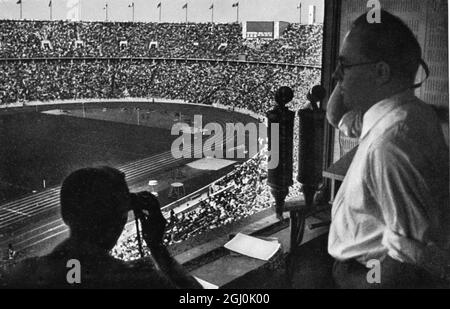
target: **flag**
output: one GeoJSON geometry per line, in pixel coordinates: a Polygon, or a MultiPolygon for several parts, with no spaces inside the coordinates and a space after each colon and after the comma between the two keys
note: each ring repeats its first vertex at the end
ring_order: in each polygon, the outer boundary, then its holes
{"type": "Polygon", "coordinates": [[[157,6],[157,8],[160,8],[161,6],[161,2],[159,2],[157,6]]]}
{"type": "Polygon", "coordinates": [[[134,7],[134,1],[133,3],[128,5],[128,7],[134,7]]]}
{"type": "Polygon", "coordinates": [[[210,10],[214,8],[214,4],[210,4],[212,5],[209,7],[210,10]]]}
{"type": "Polygon", "coordinates": [[[237,3],[232,4],[232,7],[238,7],[239,6],[239,2],[235,2],[237,3]]]}
{"type": "Polygon", "coordinates": [[[50,0],[48,6],[51,7],[52,5],[52,1],[50,0]]]}
{"type": "Polygon", "coordinates": [[[22,2],[22,0],[18,0],[16,4],[21,4],[22,2]]]}
{"type": "Polygon", "coordinates": [[[185,3],[182,8],[183,9],[187,9],[188,3],[185,3]]]}

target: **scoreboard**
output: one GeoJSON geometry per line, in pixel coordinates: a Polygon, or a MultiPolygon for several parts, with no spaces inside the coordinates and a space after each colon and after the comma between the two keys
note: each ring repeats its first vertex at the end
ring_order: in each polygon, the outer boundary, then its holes
{"type": "Polygon", "coordinates": [[[282,34],[287,27],[289,23],[280,21],[248,21],[243,23],[243,38],[247,39],[278,39],[282,34]]]}

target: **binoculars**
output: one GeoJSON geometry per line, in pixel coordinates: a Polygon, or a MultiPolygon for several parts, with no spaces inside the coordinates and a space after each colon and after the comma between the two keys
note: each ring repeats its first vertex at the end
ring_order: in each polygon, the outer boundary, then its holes
{"type": "Polygon", "coordinates": [[[157,198],[151,193],[147,191],[143,191],[135,193],[130,193],[130,197],[131,201],[130,206],[133,211],[138,218],[142,218],[142,214],[146,217],[150,216],[153,211],[159,211],[160,207],[160,204],[157,198]]]}

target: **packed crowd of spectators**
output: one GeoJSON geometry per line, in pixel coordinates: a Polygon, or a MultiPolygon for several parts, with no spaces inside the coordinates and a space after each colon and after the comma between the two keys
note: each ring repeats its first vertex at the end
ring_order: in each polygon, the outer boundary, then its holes
{"type": "Polygon", "coordinates": [[[212,229],[240,220],[260,211],[261,207],[253,203],[257,195],[262,188],[262,181],[267,178],[267,173],[260,168],[261,161],[262,156],[248,161],[237,168],[219,183],[215,184],[217,193],[200,202],[199,207],[185,214],[177,215],[172,215],[170,218],[166,235],[166,243],[179,242],[212,229]]]}
{"type": "Polygon", "coordinates": [[[321,64],[322,25],[308,25],[290,24],[280,39],[262,41],[242,38],[242,26],[236,23],[226,24],[198,23],[146,23],[114,22],[79,22],[57,21],[22,21],[2,20],[0,24],[0,58],[70,57],[153,57],[176,58],[228,59],[237,60],[239,55],[247,55],[249,60],[268,62],[281,62],[317,65],[321,64]]]}
{"type": "Polygon", "coordinates": [[[276,40],[261,40],[247,39],[243,42],[246,47],[247,60],[252,61],[262,61],[301,64],[307,64],[315,66],[320,66],[322,62],[322,43],[323,25],[310,25],[290,24],[280,38],[276,40]]]}
{"type": "Polygon", "coordinates": [[[104,66],[102,62],[99,61],[87,63],[79,62],[53,62],[51,61],[46,63],[42,62],[26,62],[0,63],[0,104],[29,101],[45,101],[80,98],[104,98],[108,97],[105,87],[109,87],[108,66],[104,66]]]}
{"type": "Polygon", "coordinates": [[[177,99],[208,104],[216,103],[238,108],[246,108],[258,113],[264,113],[273,105],[273,96],[276,89],[283,85],[291,86],[299,99],[305,97],[307,89],[319,82],[320,74],[319,69],[265,65],[244,65],[222,62],[182,62],[168,61],[155,63],[138,61],[124,61],[107,64],[103,61],[65,61],[0,63],[0,103],[5,104],[17,102],[58,100],[84,98],[148,97],[177,99]]]}

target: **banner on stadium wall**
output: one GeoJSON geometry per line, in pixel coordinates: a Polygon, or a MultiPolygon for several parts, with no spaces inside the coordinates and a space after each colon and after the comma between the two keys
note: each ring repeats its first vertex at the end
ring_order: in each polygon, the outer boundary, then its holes
{"type": "Polygon", "coordinates": [[[243,37],[247,39],[277,39],[281,36],[283,32],[287,27],[288,23],[279,21],[248,21],[243,24],[243,37]]]}

